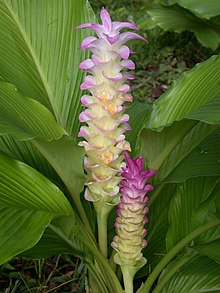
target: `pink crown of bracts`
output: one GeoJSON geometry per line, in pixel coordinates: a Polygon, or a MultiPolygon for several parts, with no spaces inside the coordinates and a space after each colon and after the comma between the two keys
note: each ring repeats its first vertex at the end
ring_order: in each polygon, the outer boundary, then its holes
{"type": "Polygon", "coordinates": [[[95,32],[98,37],[90,36],[83,40],[81,46],[82,50],[86,49],[92,52],[91,58],[81,62],[80,68],[88,73],[80,87],[82,90],[86,90],[90,93],[82,96],[81,101],[83,106],[87,108],[79,116],[79,121],[88,124],[81,127],[78,136],[85,138],[78,144],[85,148],[86,154],[84,164],[87,175],[85,198],[90,201],[96,201],[102,199],[106,202],[113,203],[113,197],[119,193],[119,189],[118,185],[121,179],[118,175],[124,165],[123,160],[124,160],[123,151],[130,151],[130,144],[125,139],[125,131],[130,130],[130,127],[128,123],[129,115],[124,113],[125,109],[124,103],[132,101],[132,96],[128,93],[131,87],[125,82],[134,78],[132,74],[125,72],[125,69],[135,70],[135,63],[128,59],[132,51],[124,44],[131,39],[139,39],[144,40],[144,38],[133,32],[119,32],[124,28],[129,28],[135,30],[139,29],[130,22],[120,22],[116,21],[112,22],[108,12],[103,7],[100,13],[102,24],[87,23],[78,26],[76,29],[90,28],[95,32]]]}
{"type": "Polygon", "coordinates": [[[147,262],[141,251],[148,244],[144,238],[148,232],[144,227],[148,220],[146,216],[148,212],[146,205],[150,199],[145,195],[154,188],[154,187],[146,182],[158,172],[154,170],[143,170],[143,161],[142,157],[138,157],[134,160],[127,154],[125,154],[126,163],[127,167],[122,168],[121,178],[125,178],[120,183],[121,186],[120,191],[121,194],[120,201],[117,212],[118,216],[116,220],[115,226],[117,234],[113,239],[112,246],[117,252],[114,258],[115,262],[120,265],[130,265],[135,266],[138,268],[142,267],[147,262]]]}

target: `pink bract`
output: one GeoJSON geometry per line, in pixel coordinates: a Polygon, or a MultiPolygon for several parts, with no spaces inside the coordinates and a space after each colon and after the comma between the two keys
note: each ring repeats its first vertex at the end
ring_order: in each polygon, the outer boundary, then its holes
{"type": "Polygon", "coordinates": [[[143,170],[143,158],[140,156],[133,160],[126,152],[125,154],[126,167],[122,168],[121,176],[123,179],[120,183],[121,186],[120,191],[121,194],[120,201],[117,212],[118,216],[116,220],[115,226],[117,234],[113,239],[112,246],[117,252],[114,259],[117,264],[122,265],[130,265],[141,268],[146,262],[141,251],[148,244],[144,238],[148,232],[144,227],[148,220],[146,217],[148,210],[146,206],[149,200],[146,194],[153,189],[153,186],[147,183],[149,179],[158,172],[154,170],[143,170]]]}

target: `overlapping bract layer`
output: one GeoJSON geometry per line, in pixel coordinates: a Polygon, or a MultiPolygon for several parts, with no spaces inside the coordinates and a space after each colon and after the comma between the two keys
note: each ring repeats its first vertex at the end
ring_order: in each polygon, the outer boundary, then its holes
{"type": "Polygon", "coordinates": [[[147,192],[153,189],[152,185],[146,183],[157,171],[153,170],[149,171],[147,170],[143,170],[143,161],[142,157],[139,157],[134,160],[131,159],[127,153],[125,156],[127,167],[122,169],[121,177],[125,179],[120,182],[121,188],[120,190],[121,194],[120,201],[117,212],[118,216],[116,220],[115,226],[117,234],[113,239],[112,246],[117,252],[114,259],[117,264],[138,267],[142,266],[147,262],[143,256],[141,251],[147,244],[145,238],[147,231],[144,226],[147,222],[147,217],[148,209],[146,205],[149,200],[147,196],[146,197],[147,192]]]}
{"type": "Polygon", "coordinates": [[[130,88],[126,81],[128,79],[133,79],[133,75],[124,72],[124,69],[135,69],[134,63],[128,59],[131,51],[124,43],[134,38],[145,39],[135,33],[131,32],[125,32],[120,34],[120,29],[127,28],[138,30],[134,25],[128,22],[112,22],[108,13],[103,7],[101,13],[102,24],[93,24],[89,23],[78,26],[77,29],[86,28],[91,28],[99,37],[89,36],[82,42],[81,49],[86,49],[92,51],[92,58],[84,61],[80,64],[80,68],[89,73],[85,78],[80,89],[89,91],[91,95],[84,95],[81,99],[82,104],[88,108],[80,114],[79,118],[80,122],[84,122],[88,125],[81,127],[78,135],[86,139],[78,144],[85,147],[86,155],[84,164],[87,174],[87,188],[85,194],[86,199],[90,201],[96,201],[102,198],[106,202],[111,203],[114,196],[118,194],[119,190],[118,184],[121,180],[118,175],[123,165],[123,156],[121,155],[124,150],[130,151],[130,145],[125,139],[124,132],[131,128],[127,123],[129,119],[129,115],[124,113],[124,102],[132,101],[132,97],[128,92],[130,88]]]}

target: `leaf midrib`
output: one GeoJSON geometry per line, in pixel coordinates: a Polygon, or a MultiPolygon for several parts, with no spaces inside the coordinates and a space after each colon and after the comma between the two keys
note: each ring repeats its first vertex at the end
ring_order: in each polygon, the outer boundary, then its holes
{"type": "Polygon", "coordinates": [[[5,5],[12,17],[17,26],[18,30],[19,30],[24,41],[26,45],[32,59],[33,60],[37,70],[40,78],[46,91],[49,101],[50,104],[54,114],[57,122],[59,121],[57,113],[54,106],[52,102],[53,101],[52,96],[52,92],[45,76],[42,69],[39,61],[26,34],[19,20],[9,5],[8,6],[7,0],[3,0],[5,5]]]}

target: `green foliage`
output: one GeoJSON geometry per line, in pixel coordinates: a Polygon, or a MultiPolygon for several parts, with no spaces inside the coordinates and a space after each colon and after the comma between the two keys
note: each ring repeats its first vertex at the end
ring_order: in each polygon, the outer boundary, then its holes
{"type": "Polygon", "coordinates": [[[150,26],[151,28],[157,25],[161,27],[164,31],[174,31],[179,33],[185,31],[190,31],[194,33],[198,40],[203,46],[216,50],[220,43],[220,29],[219,22],[215,20],[220,14],[220,6],[218,0],[212,1],[211,5],[205,0],[200,1],[196,0],[193,1],[189,0],[176,0],[172,1],[166,0],[154,0],[147,4],[146,9],[151,19],[144,24],[149,26],[148,22],[150,22],[150,26]]]}
{"type": "Polygon", "coordinates": [[[211,6],[207,1],[195,0],[190,0],[192,1],[186,0],[160,0],[160,3],[164,5],[171,6],[169,5],[177,4],[189,10],[193,13],[199,17],[208,19],[215,16],[220,15],[220,7],[219,2],[218,0],[214,0],[211,2],[211,6]]]}
{"type": "Polygon", "coordinates": [[[220,120],[218,108],[220,101],[220,91],[219,86],[220,78],[219,74],[220,56],[213,56],[212,58],[196,66],[190,71],[183,74],[180,78],[175,81],[173,85],[154,105],[153,113],[151,114],[150,127],[153,128],[158,128],[173,123],[174,121],[178,121],[184,118],[188,118],[203,121],[212,124],[219,124],[220,120]],[[176,97],[178,94],[178,100],[176,97]]]}
{"type": "Polygon", "coordinates": [[[69,203],[61,191],[46,178],[36,171],[23,163],[11,159],[5,155],[1,154],[0,157],[0,171],[1,175],[0,180],[1,223],[0,228],[0,246],[1,250],[0,263],[2,263],[21,252],[31,247],[38,242],[42,235],[44,230],[53,218],[62,215],[73,215],[73,212],[69,203]]]}

